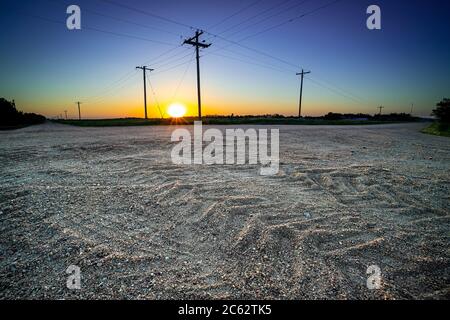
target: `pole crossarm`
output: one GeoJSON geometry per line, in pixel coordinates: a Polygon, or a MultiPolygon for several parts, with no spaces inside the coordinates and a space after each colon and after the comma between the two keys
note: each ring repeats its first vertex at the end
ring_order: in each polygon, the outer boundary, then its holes
{"type": "Polygon", "coordinates": [[[155,69],[148,68],[147,66],[138,67],[140,66],[136,67],[136,69],[140,69],[144,71],[154,71],[155,69]]]}
{"type": "Polygon", "coordinates": [[[296,73],[296,75],[304,75],[312,73],[310,72],[312,71],[308,71],[306,72],[296,73]]]}
{"type": "Polygon", "coordinates": [[[201,48],[207,48],[211,46],[211,44],[207,44],[203,42],[199,42],[199,36],[200,36],[205,32],[201,31],[196,31],[196,35],[184,41],[183,44],[187,44],[200,47],[201,48]]]}

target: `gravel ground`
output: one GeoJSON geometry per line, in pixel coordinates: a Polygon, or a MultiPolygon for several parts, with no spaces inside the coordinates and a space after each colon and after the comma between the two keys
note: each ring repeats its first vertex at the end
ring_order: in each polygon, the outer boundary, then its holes
{"type": "Polygon", "coordinates": [[[170,160],[172,127],[81,128],[48,123],[14,131],[0,132],[1,183],[0,192],[0,298],[5,299],[208,299],[212,298],[245,299],[450,299],[450,191],[450,139],[418,133],[423,124],[407,124],[360,126],[280,126],[280,171],[277,176],[263,177],[258,174],[259,166],[176,166],[170,160]],[[66,289],[66,269],[70,264],[81,267],[81,290],[66,289]],[[382,274],[381,289],[367,289],[367,267],[378,264],[382,274]]]}

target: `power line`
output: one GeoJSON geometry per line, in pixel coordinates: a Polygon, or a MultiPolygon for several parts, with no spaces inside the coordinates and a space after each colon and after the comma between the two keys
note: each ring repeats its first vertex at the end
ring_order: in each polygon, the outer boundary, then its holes
{"type": "Polygon", "coordinates": [[[327,86],[323,84],[322,84],[316,80],[315,80],[310,77],[306,77],[306,79],[310,80],[312,82],[321,87],[329,90],[337,94],[338,95],[342,96],[353,101],[361,104],[361,103],[365,104],[365,102],[358,101],[358,100],[348,95],[342,93],[337,90],[336,90],[331,87],[327,86]]]}
{"type": "MultiPolygon", "coordinates": [[[[182,35],[173,32],[156,27],[144,24],[139,23],[125,19],[118,17],[113,16],[103,13],[87,8],[86,9],[83,5],[83,12],[87,12],[92,14],[95,15],[107,18],[121,22],[132,25],[161,32],[171,34],[176,36],[180,36],[182,35]]],[[[67,6],[68,4],[67,2],[59,0],[46,0],[54,3],[56,2],[61,4],[62,5],[67,6]]]]}
{"type": "Polygon", "coordinates": [[[181,46],[183,45],[181,43],[175,47],[167,52],[165,52],[149,60],[148,62],[152,61],[155,64],[159,64],[168,61],[189,51],[191,51],[187,48],[181,46]],[[174,54],[170,55],[167,56],[167,54],[180,48],[184,49],[174,54]]]}
{"type": "MultiPolygon", "coordinates": [[[[296,68],[298,68],[298,65],[296,65],[290,62],[283,59],[279,58],[267,53],[253,48],[240,43],[236,41],[230,40],[222,37],[218,35],[213,35],[228,42],[232,44],[232,45],[236,45],[251,51],[255,52],[259,54],[273,59],[281,62],[287,65],[292,66],[296,68]]],[[[219,49],[213,52],[217,52],[219,50],[225,48],[223,47],[219,48],[217,48],[219,49]]],[[[211,33],[204,31],[207,33],[211,34],[211,33]]]]}
{"type": "Polygon", "coordinates": [[[254,26],[273,18],[279,15],[288,11],[290,11],[302,5],[309,0],[306,0],[284,9],[276,13],[264,18],[260,20],[241,29],[234,32],[227,36],[231,36],[244,31],[254,26]]]}
{"type": "MultiPolygon", "coordinates": [[[[188,26],[181,23],[175,22],[174,20],[159,16],[146,11],[141,10],[124,5],[117,3],[113,1],[105,0],[101,0],[101,1],[127,8],[128,9],[144,14],[149,15],[153,17],[155,17],[181,25],[188,26]]],[[[191,61],[187,61],[187,62],[182,63],[163,71],[157,73],[160,73],[168,71],[190,62],[191,61]]],[[[187,55],[179,59],[174,60],[169,63],[164,64],[164,66],[176,61],[181,60],[187,56],[187,55]]],[[[181,54],[181,52],[172,56],[173,57],[174,57],[180,54],[181,54]]],[[[175,46],[174,49],[175,49],[181,46],[175,46]]],[[[165,51],[161,56],[165,55],[166,53],[165,51]]],[[[160,61],[156,63],[161,63],[161,61],[160,61]]],[[[167,52],[174,50],[172,49],[167,52]]],[[[286,1],[284,2],[288,2],[290,1],[286,1]]],[[[166,61],[168,60],[163,60],[166,61]]]]}
{"type": "Polygon", "coordinates": [[[166,62],[162,64],[158,64],[158,68],[160,68],[164,67],[168,65],[172,65],[175,61],[176,62],[183,60],[188,57],[190,57],[192,56],[192,52],[190,52],[187,54],[172,60],[171,59],[166,62]]]}
{"type": "Polygon", "coordinates": [[[185,27],[191,29],[196,29],[191,26],[188,25],[181,22],[176,21],[172,19],[161,16],[150,12],[146,11],[130,6],[110,0],[98,0],[118,7],[120,7],[145,15],[159,19],[170,23],[185,27]]]}
{"type": "Polygon", "coordinates": [[[165,33],[173,35],[180,37],[181,35],[174,32],[173,32],[156,27],[138,23],[124,19],[115,17],[87,9],[83,9],[83,10],[88,12],[89,13],[100,16],[115,20],[121,22],[136,26],[143,28],[149,29],[165,33]]]}
{"type": "MultiPolygon", "coordinates": [[[[283,73],[287,73],[292,74],[292,72],[284,70],[277,69],[266,65],[248,61],[241,59],[233,57],[228,56],[214,52],[210,54],[214,55],[219,56],[229,59],[238,61],[249,64],[258,66],[276,71],[283,73]]],[[[344,94],[333,88],[322,84],[319,82],[309,77],[304,77],[307,79],[313,82],[317,85],[332,92],[358,103],[366,104],[367,103],[361,100],[359,101],[355,98],[350,95],[344,94]]]]}
{"type": "Polygon", "coordinates": [[[297,20],[303,18],[307,16],[315,13],[339,2],[343,0],[335,0],[333,1],[328,3],[321,6],[310,11],[290,19],[281,23],[275,25],[256,33],[246,37],[240,40],[241,41],[245,40],[251,37],[253,37],[272,30],[280,27],[297,20]]]}
{"type": "Polygon", "coordinates": [[[288,73],[284,70],[282,70],[271,67],[270,66],[254,62],[248,61],[238,58],[229,56],[215,52],[210,54],[213,55],[225,58],[232,60],[238,61],[252,65],[260,66],[260,67],[273,70],[279,72],[284,73],[288,73]]]}
{"type": "MultiPolygon", "coordinates": [[[[317,81],[309,77],[304,77],[307,79],[313,82],[317,85],[321,87],[337,94],[346,98],[354,101],[360,103],[365,104],[368,103],[361,100],[359,101],[355,98],[350,95],[345,94],[338,91],[331,87],[324,85],[317,81]]],[[[216,53],[210,53],[213,55],[219,56],[230,59],[253,65],[256,65],[265,68],[274,70],[283,73],[287,73],[292,74],[292,72],[284,70],[277,69],[266,65],[253,62],[250,62],[245,60],[216,53]]]]}
{"type": "MultiPolygon", "coordinates": [[[[246,49],[271,58],[279,61],[285,64],[298,68],[298,66],[283,59],[278,58],[267,53],[261,51],[239,43],[241,42],[255,36],[260,34],[271,30],[281,26],[285,24],[305,17],[316,12],[334,4],[342,0],[334,0],[313,10],[296,17],[289,19],[289,20],[253,34],[246,37],[237,41],[233,41],[223,37],[219,34],[215,34],[205,31],[207,33],[213,36],[235,45],[242,47],[246,49]]],[[[217,49],[219,50],[224,48],[222,47],[217,49]]]]}
{"type": "Polygon", "coordinates": [[[194,60],[196,59],[194,57],[194,59],[186,61],[182,63],[178,64],[167,69],[163,69],[165,70],[155,72],[154,75],[158,75],[166,72],[169,71],[176,69],[193,61],[194,60]]]}
{"type": "MultiPolygon", "coordinates": [[[[105,91],[103,91],[101,95],[92,96],[84,100],[89,100],[90,102],[97,103],[104,100],[103,98],[107,96],[111,91],[117,92],[127,86],[129,81],[133,79],[136,74],[136,69],[131,70],[133,71],[127,73],[122,77],[105,88],[109,88],[105,91]]],[[[174,67],[169,68],[164,70],[153,73],[153,75],[157,75],[169,71],[192,61],[192,59],[190,59],[190,60],[174,66],[174,67]]]]}
{"type": "MultiPolygon", "coordinates": [[[[136,69],[132,69],[132,70],[126,73],[122,76],[116,81],[113,82],[109,85],[105,87],[105,91],[104,89],[101,94],[92,96],[85,98],[85,100],[96,100],[100,99],[101,101],[105,94],[106,93],[108,93],[113,90],[119,90],[126,86],[121,86],[120,85],[120,84],[124,84],[128,81],[134,76],[136,75],[136,69]],[[114,86],[119,85],[121,87],[117,88],[114,86]]],[[[147,61],[143,63],[143,65],[147,64],[151,61],[153,60],[157,60],[162,57],[166,55],[174,50],[178,48],[181,48],[181,45],[177,45],[170,49],[147,61]]],[[[98,103],[98,101],[94,102],[98,103]]]]}
{"type": "Polygon", "coordinates": [[[96,100],[99,98],[101,98],[106,94],[115,89],[117,85],[121,86],[120,85],[127,82],[129,80],[136,74],[136,70],[132,70],[126,74],[118,80],[105,87],[105,91],[104,89],[101,94],[94,95],[89,97],[87,97],[83,100],[87,101],[91,101],[96,100]]]}
{"type": "MultiPolygon", "coordinates": [[[[137,36],[109,31],[83,25],[83,29],[88,30],[94,31],[107,34],[123,37],[139,40],[165,45],[174,46],[174,44],[163,41],[155,40],[138,36],[137,36]]],[[[24,15],[49,22],[59,24],[66,25],[66,23],[62,21],[56,20],[41,16],[38,15],[21,12],[14,12],[17,14],[24,15]]],[[[13,11],[15,10],[10,10],[13,11]]]]}
{"type": "MultiPolygon", "coordinates": [[[[156,58],[162,57],[182,45],[175,45],[155,40],[123,34],[118,33],[89,27],[84,25],[82,29],[86,29],[99,32],[111,34],[123,37],[126,37],[163,44],[173,46],[170,50],[164,52],[156,58]]],[[[124,82],[128,81],[133,76],[132,71],[128,72],[118,80],[114,82],[110,85],[105,88],[109,88],[106,92],[110,91],[114,85],[124,82]]],[[[31,17],[49,22],[54,23],[65,25],[64,22],[48,18],[32,14],[25,13],[21,12],[20,14],[26,15],[31,17]]],[[[88,97],[86,100],[97,100],[103,98],[103,93],[95,96],[88,97]]]]}
{"type": "MultiPolygon", "coordinates": [[[[279,71],[283,70],[284,72],[292,74],[293,70],[294,71],[296,70],[292,68],[290,69],[288,69],[279,65],[278,65],[262,60],[258,57],[253,56],[229,49],[230,48],[224,48],[221,50],[227,51],[231,53],[245,57],[251,59],[253,63],[254,61],[255,60],[259,60],[262,64],[274,67],[275,69],[273,70],[280,69],[277,71],[279,71]]],[[[216,54],[216,50],[215,52],[209,54],[216,54]]]]}
{"type": "Polygon", "coordinates": [[[192,53],[192,55],[191,59],[188,64],[174,92],[172,96],[171,103],[173,103],[183,82],[190,67],[192,62],[194,59],[194,53],[192,53]]]}
{"type": "Polygon", "coordinates": [[[319,78],[316,76],[314,77],[318,78],[321,82],[325,83],[330,86],[333,87],[338,90],[347,95],[352,97],[356,100],[358,100],[363,103],[369,103],[366,101],[362,98],[354,94],[349,91],[342,88],[331,83],[330,82],[323,79],[319,78]]]}
{"type": "Polygon", "coordinates": [[[219,35],[220,35],[238,27],[266,13],[271,11],[276,8],[281,6],[291,1],[292,0],[285,0],[280,3],[270,7],[270,8],[264,10],[264,11],[258,13],[258,14],[251,16],[253,17],[248,18],[243,21],[228,28],[220,32],[219,35]]]}
{"type": "MultiPolygon", "coordinates": [[[[111,93],[102,97],[96,98],[98,99],[92,102],[91,100],[90,104],[98,104],[103,102],[107,99],[105,98],[110,98],[118,94],[123,89],[126,87],[130,86],[128,85],[136,84],[135,82],[131,82],[127,81],[128,82],[124,83],[120,86],[114,89],[114,92],[111,93]]],[[[134,78],[129,79],[130,80],[134,78]]]]}
{"type": "MultiPolygon", "coordinates": [[[[147,11],[142,10],[126,5],[110,0],[99,0],[110,4],[128,9],[136,12],[150,16],[156,18],[192,29],[194,29],[194,27],[188,25],[174,20],[169,18],[164,17],[147,11]]],[[[249,20],[267,12],[273,9],[291,1],[292,0],[287,0],[268,9],[256,15],[249,20]]],[[[261,1],[259,0],[250,4],[250,5],[233,15],[232,16],[234,16],[254,5],[261,1]]],[[[296,6],[300,5],[302,3],[295,5],[296,6]]],[[[217,37],[217,34],[212,36],[217,37]]],[[[239,26],[237,25],[232,28],[239,26]]],[[[247,19],[245,22],[249,21],[247,19]]],[[[211,33],[207,32],[205,32],[209,34],[211,33]]],[[[223,38],[222,38],[224,40],[228,40],[223,38]]],[[[231,18],[231,16],[230,17],[227,18],[231,18]]]]}
{"type": "Polygon", "coordinates": [[[138,36],[128,35],[130,34],[125,34],[109,31],[99,29],[91,27],[87,27],[83,25],[83,29],[87,29],[90,30],[118,36],[123,37],[150,42],[156,43],[164,45],[172,46],[175,44],[163,41],[155,40],[142,37],[138,36]]]}
{"type": "Polygon", "coordinates": [[[209,29],[212,29],[216,27],[234,17],[245,11],[254,6],[262,1],[263,0],[256,0],[243,8],[232,14],[223,19],[217,23],[209,27],[209,29]]]}
{"type": "Polygon", "coordinates": [[[155,102],[159,111],[161,119],[164,117],[164,116],[160,107],[159,101],[158,101],[156,93],[152,84],[149,77],[148,79],[147,77],[147,80],[151,89],[152,94],[155,100],[155,102]]]}

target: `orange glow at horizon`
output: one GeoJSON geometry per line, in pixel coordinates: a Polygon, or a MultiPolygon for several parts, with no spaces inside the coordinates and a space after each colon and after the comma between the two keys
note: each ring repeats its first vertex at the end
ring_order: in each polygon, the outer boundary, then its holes
{"type": "MultiPolygon", "coordinates": [[[[205,93],[203,99],[202,112],[204,116],[222,115],[227,116],[232,115],[252,115],[279,114],[287,116],[296,116],[298,111],[298,104],[296,100],[292,101],[288,98],[276,101],[269,101],[261,99],[257,99],[233,98],[229,96],[221,96],[215,97],[205,93]]],[[[88,100],[81,105],[81,110],[82,118],[87,119],[128,118],[144,118],[144,108],[143,101],[130,94],[119,99],[113,99],[90,103],[88,100]]],[[[65,103],[60,102],[61,99],[56,99],[48,103],[43,104],[34,101],[22,100],[18,105],[19,109],[43,114],[50,118],[60,115],[64,115],[63,110],[67,110],[69,118],[74,119],[78,118],[77,106],[75,104],[67,106],[65,103]]],[[[303,116],[321,116],[331,111],[344,113],[354,111],[355,106],[344,102],[333,101],[333,102],[309,100],[305,99],[303,103],[303,116]]],[[[169,108],[174,102],[170,100],[162,100],[157,103],[150,98],[147,102],[148,117],[153,118],[170,118],[169,108]]],[[[197,102],[194,95],[193,99],[177,99],[177,103],[185,107],[185,111],[184,117],[194,117],[198,115],[197,102]]],[[[362,106],[358,111],[371,113],[372,110],[368,110],[362,106]]]]}

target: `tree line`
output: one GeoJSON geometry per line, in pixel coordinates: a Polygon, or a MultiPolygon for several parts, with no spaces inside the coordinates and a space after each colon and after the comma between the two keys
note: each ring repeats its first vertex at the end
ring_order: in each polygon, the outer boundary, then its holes
{"type": "Polygon", "coordinates": [[[42,123],[46,121],[45,117],[41,115],[33,113],[26,113],[17,110],[14,100],[13,101],[9,101],[3,98],[0,98],[0,129],[12,129],[20,127],[42,123]]]}

